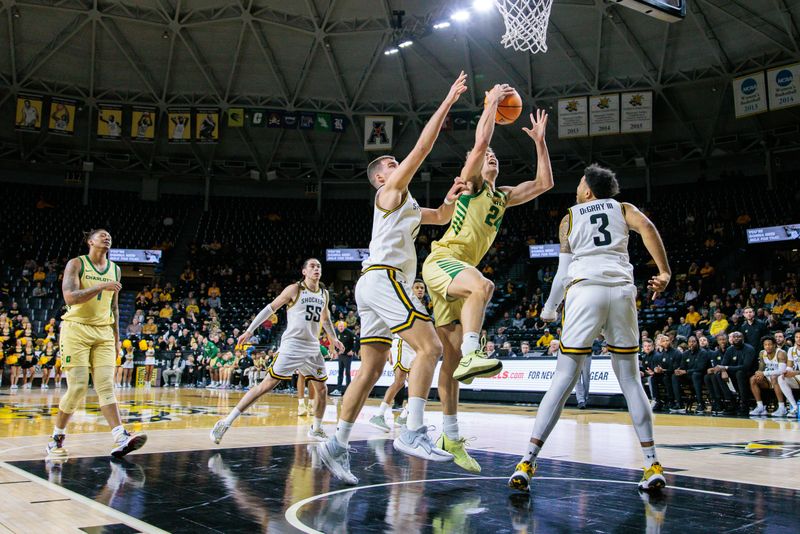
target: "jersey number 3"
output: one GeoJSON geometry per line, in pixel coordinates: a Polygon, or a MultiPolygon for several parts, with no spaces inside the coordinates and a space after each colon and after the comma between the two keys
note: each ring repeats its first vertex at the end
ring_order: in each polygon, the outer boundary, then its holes
{"type": "Polygon", "coordinates": [[[593,214],[590,218],[590,223],[593,225],[600,223],[596,230],[599,235],[595,235],[593,239],[595,246],[603,246],[611,244],[611,235],[607,228],[609,223],[608,215],[604,213],[599,213],[597,214],[593,214]]]}
{"type": "Polygon", "coordinates": [[[306,308],[305,321],[319,322],[320,320],[321,312],[322,308],[318,306],[308,305],[307,304],[306,308]]]}

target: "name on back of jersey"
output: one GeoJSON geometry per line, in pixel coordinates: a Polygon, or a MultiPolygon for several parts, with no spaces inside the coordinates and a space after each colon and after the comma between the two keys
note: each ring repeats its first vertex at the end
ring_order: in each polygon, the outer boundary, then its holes
{"type": "Polygon", "coordinates": [[[584,207],[579,207],[579,214],[582,215],[590,213],[601,211],[610,210],[614,209],[614,205],[610,202],[604,203],[600,203],[594,204],[584,207]]]}

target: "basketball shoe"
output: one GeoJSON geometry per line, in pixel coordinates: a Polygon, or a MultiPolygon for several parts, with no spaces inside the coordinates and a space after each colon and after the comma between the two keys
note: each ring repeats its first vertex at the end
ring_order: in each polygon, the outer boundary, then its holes
{"type": "Polygon", "coordinates": [[[216,444],[220,443],[224,435],[231,426],[224,420],[226,419],[221,419],[215,424],[210,433],[210,439],[216,444]]]}
{"type": "Polygon", "coordinates": [[[334,435],[326,441],[318,445],[319,457],[322,462],[334,477],[350,485],[354,485],[358,484],[358,478],[353,475],[350,470],[350,460],[349,456],[350,448],[339,443],[334,435]]]}
{"type": "Polygon", "coordinates": [[[453,460],[453,455],[435,446],[428,434],[430,428],[424,425],[418,429],[414,430],[403,427],[399,435],[393,442],[394,449],[406,454],[428,460],[438,462],[444,462],[453,460]]]}
{"type": "Polygon", "coordinates": [[[475,459],[471,457],[467,451],[466,446],[467,440],[463,437],[457,440],[453,440],[446,436],[443,432],[436,443],[437,447],[446,452],[452,453],[455,464],[472,473],[481,473],[481,468],[475,459]]]}
{"type": "Polygon", "coordinates": [[[386,423],[384,415],[380,414],[381,415],[376,415],[370,418],[369,423],[370,425],[383,431],[388,433],[391,429],[386,423]]]}
{"type": "Polygon", "coordinates": [[[529,492],[530,485],[530,481],[533,477],[537,468],[536,463],[532,463],[528,461],[522,461],[517,464],[516,469],[508,481],[508,486],[513,489],[524,492],[529,492]]]}
{"type": "Polygon", "coordinates": [[[655,461],[649,468],[644,470],[644,473],[641,481],[639,482],[638,487],[641,491],[657,491],[666,486],[666,481],[663,472],[663,468],[661,464],[655,461]]]}
{"type": "Polygon", "coordinates": [[[113,457],[118,459],[123,457],[128,454],[137,450],[144,446],[147,440],[146,434],[142,433],[132,434],[125,430],[118,438],[116,442],[116,446],[112,449],[111,454],[113,457]]]}
{"type": "Polygon", "coordinates": [[[503,368],[502,362],[496,359],[489,359],[483,349],[479,349],[462,356],[458,366],[454,373],[453,378],[466,384],[471,384],[474,378],[483,377],[491,377],[497,375],[503,368]]]}
{"type": "Polygon", "coordinates": [[[47,444],[46,449],[46,453],[48,457],[55,459],[66,458],[68,454],[66,449],[63,446],[65,438],[65,434],[59,434],[52,436],[52,440],[47,444]]]}

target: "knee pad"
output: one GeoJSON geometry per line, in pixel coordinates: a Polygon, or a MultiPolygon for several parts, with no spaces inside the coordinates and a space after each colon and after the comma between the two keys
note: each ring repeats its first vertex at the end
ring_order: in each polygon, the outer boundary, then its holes
{"type": "Polygon", "coordinates": [[[99,399],[99,406],[103,406],[116,403],[116,399],[114,394],[113,381],[113,376],[114,370],[113,366],[103,366],[99,367],[94,367],[92,372],[94,387],[99,399]]]}
{"type": "Polygon", "coordinates": [[[67,378],[67,389],[59,404],[59,409],[63,412],[69,414],[73,413],[84,399],[88,390],[89,374],[89,367],[72,367],[64,370],[67,378]]]}

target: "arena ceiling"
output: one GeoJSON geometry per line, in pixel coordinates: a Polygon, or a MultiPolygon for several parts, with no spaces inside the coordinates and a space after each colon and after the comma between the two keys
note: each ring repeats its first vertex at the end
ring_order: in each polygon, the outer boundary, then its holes
{"type": "MultiPolygon", "coordinates": [[[[800,60],[800,2],[793,0],[690,0],[687,19],[670,25],[603,0],[555,0],[548,36],[549,52],[533,55],[504,49],[499,42],[504,27],[497,11],[474,15],[469,22],[438,31],[431,26],[472,0],[2,0],[0,11],[0,160],[76,167],[89,158],[99,167],[139,173],[247,176],[250,170],[276,171],[281,178],[350,178],[361,174],[370,155],[363,151],[363,116],[370,114],[396,115],[396,154],[405,154],[461,69],[470,74],[470,89],[454,109],[467,112],[480,109],[484,90],[499,81],[517,86],[527,106],[553,108],[558,97],[650,88],[655,92],[654,133],[559,141],[553,125],[547,134],[556,167],[577,168],[594,159],[618,166],[633,165],[638,157],[652,165],[749,151],[798,142],[798,111],[792,110],[735,120],[730,82],[735,76],[800,60]],[[96,140],[92,111],[97,102],[156,105],[163,112],[171,106],[258,107],[343,114],[349,121],[345,134],[281,129],[222,128],[220,143],[212,146],[168,146],[163,121],[156,142],[146,145],[96,140]],[[15,94],[26,91],[76,98],[81,102],[75,136],[68,138],[46,134],[18,134],[12,128],[15,94]],[[394,43],[410,38],[414,44],[389,57],[383,52],[394,43]],[[395,11],[405,12],[398,27],[395,11]]],[[[532,171],[532,147],[517,126],[498,128],[493,145],[508,168],[521,177],[532,171]]],[[[471,131],[444,131],[427,165],[436,177],[452,176],[473,140],[471,131]]]]}

